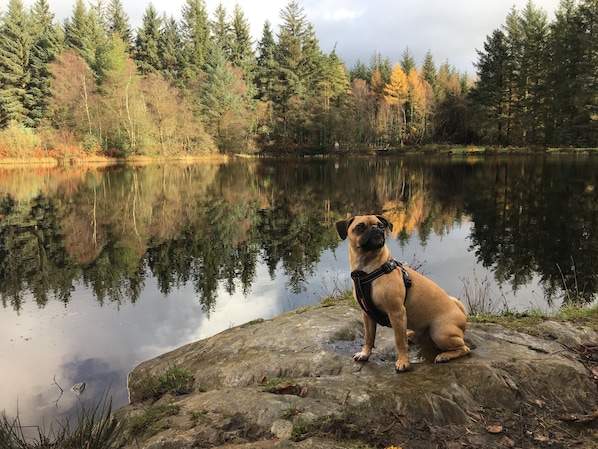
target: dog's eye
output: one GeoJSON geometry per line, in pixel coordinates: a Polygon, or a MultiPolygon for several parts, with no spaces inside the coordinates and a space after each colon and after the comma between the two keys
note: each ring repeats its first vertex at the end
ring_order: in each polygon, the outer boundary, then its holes
{"type": "Polygon", "coordinates": [[[362,231],[364,229],[365,225],[362,223],[360,223],[355,226],[355,230],[360,231],[362,231]]]}
{"type": "Polygon", "coordinates": [[[383,230],[386,228],[385,224],[383,223],[378,223],[378,227],[383,230]]]}

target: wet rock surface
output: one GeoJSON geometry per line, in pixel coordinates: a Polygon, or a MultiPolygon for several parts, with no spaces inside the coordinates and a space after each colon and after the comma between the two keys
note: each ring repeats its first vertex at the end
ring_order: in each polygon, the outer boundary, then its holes
{"type": "Polygon", "coordinates": [[[369,362],[354,362],[350,356],[361,348],[363,332],[361,313],[350,306],[336,305],[288,313],[269,320],[261,320],[230,329],[210,338],[192,343],[140,364],[129,376],[131,404],[117,411],[116,416],[127,428],[120,446],[130,448],[185,448],[231,446],[246,448],[309,448],[402,447],[407,448],[452,447],[593,447],[598,429],[592,416],[598,409],[598,388],[590,368],[577,348],[598,341],[598,334],[592,329],[548,321],[537,328],[537,336],[515,332],[494,324],[469,324],[465,338],[472,351],[471,356],[442,364],[433,364],[435,350],[415,346],[411,348],[412,371],[399,374],[394,371],[396,352],[392,330],[379,327],[375,349],[369,362]],[[160,376],[174,367],[192,372],[193,384],[182,394],[166,394],[158,399],[143,399],[142,390],[148,378],[160,376]],[[130,423],[160,407],[168,407],[171,412],[156,419],[150,431],[132,432],[130,423]]]}

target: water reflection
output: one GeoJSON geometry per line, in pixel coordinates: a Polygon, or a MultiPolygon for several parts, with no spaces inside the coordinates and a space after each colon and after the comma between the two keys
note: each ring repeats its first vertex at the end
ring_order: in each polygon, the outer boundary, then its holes
{"type": "Polygon", "coordinates": [[[78,400],[68,389],[76,382],[87,381],[86,397],[98,396],[105,388],[112,388],[118,406],[126,400],[125,374],[141,361],[178,346],[258,317],[268,318],[299,306],[317,302],[322,295],[349,288],[346,242],[340,243],[332,224],[347,213],[382,212],[394,223],[393,255],[422,266],[424,272],[457,297],[462,292],[464,277],[490,278],[496,307],[516,309],[556,306],[567,300],[589,302],[596,296],[598,247],[597,158],[531,157],[474,159],[386,157],[312,160],[240,160],[225,164],[167,165],[97,169],[0,170],[0,320],[0,364],[11,367],[0,372],[0,408],[14,413],[17,404],[30,421],[38,422],[42,412],[67,413],[78,400]],[[57,402],[59,390],[54,381],[67,391],[57,402]]]}

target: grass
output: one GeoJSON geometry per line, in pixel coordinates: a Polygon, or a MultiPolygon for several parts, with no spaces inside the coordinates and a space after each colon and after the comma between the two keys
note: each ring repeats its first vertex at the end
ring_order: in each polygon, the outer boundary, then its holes
{"type": "Polygon", "coordinates": [[[5,449],[71,449],[75,448],[92,449],[111,449],[122,432],[122,426],[111,417],[111,399],[106,395],[98,402],[87,408],[81,401],[76,425],[72,428],[69,420],[62,422],[54,421],[47,432],[36,426],[37,436],[33,437],[26,435],[24,431],[27,427],[22,425],[18,416],[14,419],[10,419],[3,413],[0,417],[0,448],[5,449]]]}
{"type": "Polygon", "coordinates": [[[161,375],[152,377],[151,376],[146,378],[140,388],[140,393],[141,399],[157,399],[166,394],[177,395],[182,389],[188,389],[194,380],[193,376],[190,371],[175,367],[171,367],[161,375]]]}
{"type": "Polygon", "coordinates": [[[180,410],[180,406],[175,404],[159,404],[151,407],[146,411],[140,415],[134,417],[130,420],[129,427],[131,434],[134,438],[148,438],[168,428],[168,424],[161,420],[166,417],[177,415],[180,410]]]}
{"type": "Polygon", "coordinates": [[[576,323],[582,326],[598,331],[598,305],[590,306],[584,306],[571,305],[563,307],[554,313],[547,313],[534,310],[520,313],[506,312],[496,314],[482,313],[468,316],[468,321],[482,323],[496,323],[517,331],[524,332],[531,332],[534,326],[546,320],[552,320],[576,323]]]}

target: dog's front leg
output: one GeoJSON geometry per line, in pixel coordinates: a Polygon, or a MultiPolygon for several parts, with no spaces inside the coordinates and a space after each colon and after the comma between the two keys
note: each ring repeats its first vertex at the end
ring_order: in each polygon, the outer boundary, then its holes
{"type": "Polygon", "coordinates": [[[407,324],[406,310],[402,310],[389,315],[391,322],[398,354],[397,360],[395,364],[395,368],[397,372],[402,372],[409,371],[411,368],[409,357],[408,335],[413,336],[414,332],[408,331],[407,324]]]}
{"type": "Polygon", "coordinates": [[[356,361],[367,361],[371,354],[372,350],[374,346],[376,333],[376,321],[364,312],[362,312],[364,325],[365,337],[365,343],[361,351],[353,355],[353,359],[356,361]]]}

